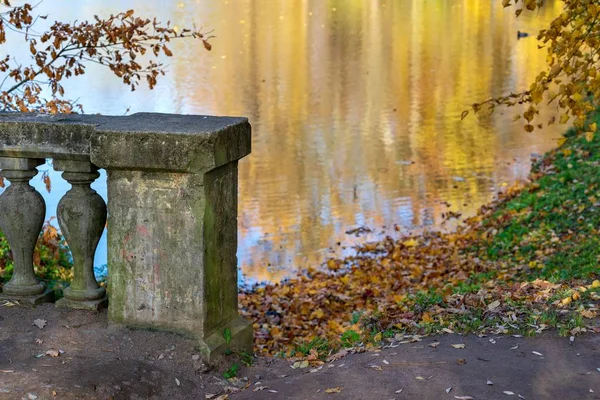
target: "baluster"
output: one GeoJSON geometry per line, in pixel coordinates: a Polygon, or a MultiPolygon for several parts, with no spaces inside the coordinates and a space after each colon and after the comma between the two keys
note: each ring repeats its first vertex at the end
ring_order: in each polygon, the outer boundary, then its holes
{"type": "Polygon", "coordinates": [[[70,286],[64,290],[64,298],[58,301],[56,305],[71,307],[97,310],[107,306],[107,297],[105,288],[99,285],[94,276],[93,263],[94,257],[100,238],[105,226],[107,214],[105,201],[89,185],[99,177],[98,169],[88,161],[54,160],[54,168],[58,171],[63,171],[62,176],[72,187],[59,202],[57,212],[59,225],[72,253],[74,264],[74,279],[70,286]]]}
{"type": "Polygon", "coordinates": [[[53,291],[46,290],[45,285],[36,278],[33,265],[33,257],[34,249],[42,227],[46,210],[45,203],[42,197],[28,182],[37,174],[36,166],[44,164],[44,159],[0,157],[0,167],[2,175],[12,183],[0,197],[0,229],[4,234],[11,249],[14,261],[14,269],[12,279],[3,286],[3,293],[0,298],[15,300],[34,305],[54,300],[53,291]]]}

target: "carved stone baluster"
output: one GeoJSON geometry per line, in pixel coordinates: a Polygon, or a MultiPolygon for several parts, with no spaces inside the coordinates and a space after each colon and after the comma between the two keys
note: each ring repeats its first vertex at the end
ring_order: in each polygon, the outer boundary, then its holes
{"type": "Polygon", "coordinates": [[[74,279],[70,286],[64,290],[64,298],[56,302],[58,306],[63,306],[96,310],[107,306],[106,290],[97,283],[94,274],[93,265],[94,255],[105,226],[107,214],[105,201],[89,185],[99,177],[98,169],[88,161],[54,160],[54,168],[59,171],[64,171],[61,176],[73,186],[60,201],[57,212],[59,225],[72,253],[74,264],[74,279]]]}
{"type": "Polygon", "coordinates": [[[5,235],[12,252],[14,261],[14,268],[13,275],[10,281],[4,285],[2,294],[0,298],[15,300],[33,305],[54,300],[53,291],[46,290],[44,284],[36,278],[33,266],[33,257],[34,249],[42,227],[46,210],[45,203],[42,197],[28,182],[38,173],[36,167],[44,163],[44,159],[14,158],[0,157],[0,167],[3,177],[9,180],[11,184],[0,197],[0,229],[5,235]]]}

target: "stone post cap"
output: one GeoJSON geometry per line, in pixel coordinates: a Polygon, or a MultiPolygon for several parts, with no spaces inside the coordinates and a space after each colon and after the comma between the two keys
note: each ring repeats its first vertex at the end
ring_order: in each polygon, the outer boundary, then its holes
{"type": "Polygon", "coordinates": [[[0,157],[52,158],[70,160],[89,160],[99,168],[200,173],[240,159],[251,152],[251,127],[246,118],[150,113],[137,113],[130,116],[114,116],[67,114],[48,114],[0,112],[0,157]]]}

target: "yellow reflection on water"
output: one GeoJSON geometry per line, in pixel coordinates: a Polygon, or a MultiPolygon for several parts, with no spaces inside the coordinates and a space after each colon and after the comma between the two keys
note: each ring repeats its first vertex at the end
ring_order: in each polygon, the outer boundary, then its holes
{"type": "Polygon", "coordinates": [[[68,88],[84,103],[87,112],[121,113],[129,106],[132,112],[153,111],[248,116],[253,126],[253,154],[240,162],[239,229],[239,260],[245,279],[276,281],[293,274],[299,268],[321,264],[332,248],[343,254],[341,248],[365,239],[345,234],[345,230],[367,225],[374,231],[367,239],[395,233],[394,224],[404,233],[423,228],[441,228],[442,214],[450,210],[469,216],[506,184],[527,176],[531,153],[541,153],[550,148],[564,127],[527,134],[511,119],[517,110],[505,110],[490,117],[472,116],[460,121],[460,113],[474,102],[511,91],[524,90],[544,66],[545,58],[534,37],[517,40],[517,29],[534,34],[549,23],[560,10],[560,2],[548,2],[541,12],[515,20],[512,9],[503,10],[500,0],[193,0],[175,2],[114,0],[103,2],[75,2],[71,8],[56,11],[61,19],[82,19],[82,15],[105,14],[128,8],[183,26],[194,23],[214,32],[213,51],[207,54],[201,45],[182,40],[172,43],[176,58],[168,60],[170,72],[155,91],[124,95],[119,82],[100,70],[85,77],[84,89],[68,88]]]}
{"type": "MultiPolygon", "coordinates": [[[[221,24],[216,26],[215,54],[206,59],[199,50],[196,55],[207,68],[206,87],[215,84],[209,92],[213,105],[206,107],[206,90],[197,90],[186,105],[191,108],[250,115],[255,134],[253,155],[240,164],[240,260],[244,275],[255,280],[279,280],[301,267],[320,265],[339,240],[346,245],[363,240],[344,234],[347,229],[365,225],[373,229],[374,235],[395,233],[394,223],[405,233],[417,227],[440,227],[443,213],[451,210],[470,215],[507,183],[527,176],[530,153],[541,153],[553,144],[562,127],[528,135],[511,119],[516,111],[505,111],[490,118],[472,117],[460,122],[460,113],[475,101],[526,87],[544,65],[545,56],[534,39],[516,40],[517,29],[534,33],[559,12],[559,3],[550,3],[540,14],[516,21],[512,13],[491,1],[286,1],[201,3],[200,8],[212,6],[214,15],[222,15],[221,24]]],[[[180,81],[181,87],[189,85],[189,81],[180,81]]]]}

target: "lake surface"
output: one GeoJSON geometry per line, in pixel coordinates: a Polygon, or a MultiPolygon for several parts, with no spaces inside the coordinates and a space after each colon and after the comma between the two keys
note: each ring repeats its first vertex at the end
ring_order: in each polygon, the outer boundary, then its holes
{"type": "MultiPolygon", "coordinates": [[[[550,2],[538,13],[515,19],[512,9],[503,9],[499,0],[298,0],[160,1],[86,0],[54,2],[47,0],[39,5],[40,13],[49,15],[48,20],[81,20],[132,8],[142,16],[156,16],[179,27],[194,24],[214,33],[213,50],[207,53],[199,42],[175,41],[171,47],[176,57],[165,60],[170,70],[153,91],[141,88],[132,94],[108,70],[90,65],[87,74],[64,85],[68,94],[82,103],[85,112],[119,115],[144,111],[195,114],[247,116],[253,127],[253,153],[239,163],[239,263],[243,282],[278,281],[306,267],[320,265],[328,256],[351,251],[341,249],[362,241],[430,229],[451,229],[441,225],[443,213],[450,211],[470,215],[513,181],[527,177],[531,153],[542,153],[552,147],[564,128],[560,126],[531,134],[523,132],[520,122],[511,122],[517,110],[505,110],[488,117],[470,117],[460,121],[461,112],[478,100],[526,88],[545,64],[545,51],[537,49],[535,37],[517,40],[517,29],[535,34],[560,12],[560,2],[550,2]],[[374,232],[358,237],[345,232],[358,227],[369,227],[374,232]]],[[[52,193],[46,193],[38,176],[33,181],[46,198],[49,217],[56,214],[56,205],[69,186],[54,172],[52,193]]],[[[106,246],[103,240],[95,264],[106,264],[106,246]]],[[[19,56],[24,47],[15,43],[2,49],[19,56]]],[[[93,186],[105,197],[105,176],[93,186]]]]}

